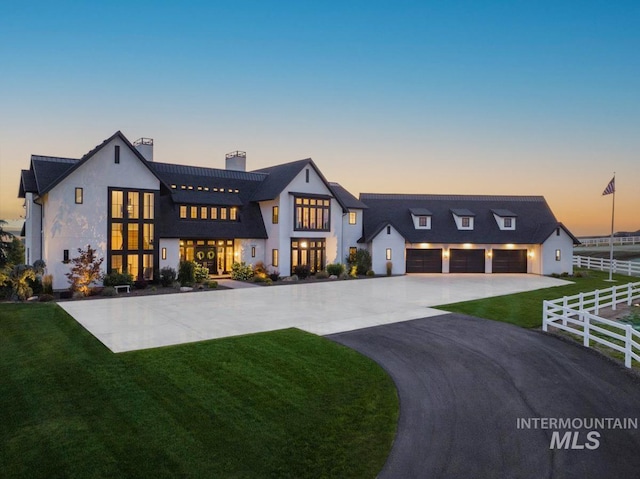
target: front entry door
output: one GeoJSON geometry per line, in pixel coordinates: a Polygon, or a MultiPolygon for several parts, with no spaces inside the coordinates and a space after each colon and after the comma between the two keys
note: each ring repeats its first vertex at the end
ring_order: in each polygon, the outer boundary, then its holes
{"type": "Polygon", "coordinates": [[[213,246],[197,246],[195,249],[195,259],[197,263],[204,267],[208,269],[209,274],[217,274],[216,261],[216,248],[213,246]]]}

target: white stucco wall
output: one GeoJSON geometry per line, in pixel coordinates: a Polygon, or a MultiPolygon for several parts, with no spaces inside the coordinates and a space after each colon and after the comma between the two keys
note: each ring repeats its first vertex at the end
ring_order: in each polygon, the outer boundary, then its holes
{"type": "Polygon", "coordinates": [[[41,206],[34,202],[34,197],[33,193],[25,193],[25,200],[26,213],[25,222],[25,264],[32,264],[37,260],[42,259],[42,234],[41,230],[42,210],[41,206]]]}
{"type": "Polygon", "coordinates": [[[69,266],[62,263],[63,251],[68,249],[70,258],[76,257],[78,248],[84,249],[89,245],[97,251],[97,256],[105,259],[103,263],[103,272],[107,271],[107,241],[108,187],[114,187],[159,190],[159,181],[120,138],[115,138],[92,157],[52,189],[44,198],[44,208],[43,229],[44,233],[43,258],[46,262],[48,272],[53,275],[53,289],[66,289],[69,285],[65,273],[69,271],[69,266]],[[75,187],[83,188],[83,204],[75,204],[75,187]],[[114,164],[114,145],[120,145],[120,164],[114,164]]]}
{"type": "MultiPolygon", "coordinates": [[[[272,264],[272,249],[279,249],[279,257],[282,255],[281,250],[282,246],[280,242],[280,233],[281,225],[285,219],[283,215],[283,209],[280,203],[280,195],[275,200],[260,202],[260,207],[263,220],[268,238],[263,241],[263,256],[262,260],[269,270],[281,272],[281,258],[276,266],[272,264]],[[278,215],[278,223],[273,223],[273,206],[278,206],[279,210],[278,215]]],[[[287,213],[286,219],[290,218],[289,213],[287,213]]]]}
{"type": "Polygon", "coordinates": [[[270,256],[267,261],[265,250],[265,239],[241,239],[235,241],[235,247],[234,256],[237,261],[244,262],[253,266],[258,262],[262,262],[268,269],[270,264],[270,256]],[[255,248],[255,256],[252,258],[252,248],[255,248]]]}
{"type": "Polygon", "coordinates": [[[542,261],[542,270],[541,274],[545,275],[566,273],[573,274],[573,241],[563,228],[558,228],[560,234],[556,234],[556,230],[548,237],[542,245],[541,251],[542,261]],[[560,250],[560,261],[556,261],[556,250],[560,250]]]}
{"type": "MultiPolygon", "coordinates": [[[[334,197],[331,201],[330,231],[294,231],[294,195],[289,193],[300,193],[332,196],[332,194],[313,167],[309,165],[300,172],[281,193],[279,197],[279,205],[280,209],[278,239],[280,261],[278,269],[282,276],[289,276],[291,269],[291,238],[324,238],[326,242],[325,257],[326,264],[339,262],[340,256],[339,252],[342,228],[342,208],[334,197]],[[306,182],[306,169],[309,169],[309,183],[306,182]]],[[[269,248],[267,253],[270,261],[271,249],[269,248]]],[[[267,219],[266,223],[271,222],[267,219]]]]}
{"type": "Polygon", "coordinates": [[[389,247],[391,251],[392,274],[405,274],[406,270],[405,243],[404,237],[400,235],[396,229],[390,226],[390,234],[387,234],[387,227],[383,228],[379,234],[374,238],[370,244],[370,251],[372,259],[372,268],[375,273],[382,275],[386,274],[386,270],[387,258],[386,254],[389,247]]]}
{"type": "Polygon", "coordinates": [[[180,240],[177,238],[161,238],[159,241],[159,248],[158,252],[159,258],[159,268],[161,269],[166,267],[170,267],[178,271],[180,259],[180,240]],[[166,259],[162,260],[162,252],[163,248],[166,248],[166,259]]]}
{"type": "Polygon", "coordinates": [[[342,227],[342,240],[341,253],[338,258],[337,262],[345,264],[344,263],[349,254],[349,248],[353,247],[360,248],[365,246],[356,242],[363,236],[363,210],[359,209],[353,209],[348,212],[356,212],[356,224],[354,225],[349,224],[349,213],[343,214],[342,227]]]}

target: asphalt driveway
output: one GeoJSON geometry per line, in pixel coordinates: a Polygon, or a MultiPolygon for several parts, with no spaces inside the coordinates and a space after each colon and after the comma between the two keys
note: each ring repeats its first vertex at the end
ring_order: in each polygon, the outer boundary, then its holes
{"type": "Polygon", "coordinates": [[[518,420],[534,418],[567,418],[572,419],[597,418],[634,419],[640,424],[640,384],[638,377],[592,351],[545,334],[502,323],[456,314],[439,316],[331,335],[330,339],[359,351],[377,361],[392,377],[397,385],[400,402],[400,416],[396,440],[380,478],[534,478],[555,477],[569,478],[640,477],[640,431],[636,429],[566,429],[518,427],[518,420]],[[571,434],[571,444],[551,444],[554,433],[561,439],[568,430],[571,434]]]}
{"type": "Polygon", "coordinates": [[[567,281],[542,276],[522,274],[493,275],[489,274],[439,274],[435,275],[410,275],[398,277],[366,279],[354,281],[335,281],[206,292],[134,297],[123,297],[82,301],[71,301],[58,303],[72,316],[112,351],[121,352],[294,327],[316,334],[324,335],[443,314],[432,307],[436,305],[561,285],[567,281]]]}

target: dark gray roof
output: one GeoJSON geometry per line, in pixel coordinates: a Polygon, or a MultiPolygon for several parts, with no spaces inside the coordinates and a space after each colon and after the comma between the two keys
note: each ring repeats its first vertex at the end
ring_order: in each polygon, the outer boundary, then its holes
{"type": "Polygon", "coordinates": [[[344,206],[349,209],[366,209],[368,206],[359,200],[343,187],[339,183],[331,182],[330,185],[336,198],[339,198],[344,206]]]}
{"type": "Polygon", "coordinates": [[[517,217],[517,214],[507,209],[493,209],[492,212],[498,216],[503,217],[517,217]]]}
{"type": "Polygon", "coordinates": [[[454,243],[539,244],[545,241],[560,225],[542,196],[488,196],[466,195],[441,195],[361,194],[360,199],[370,207],[364,211],[364,241],[369,242],[388,224],[392,224],[409,243],[454,243]],[[508,210],[517,215],[518,219],[515,230],[500,230],[493,215],[493,210],[508,210]],[[406,210],[422,208],[432,211],[431,229],[415,229],[411,216],[406,210]],[[458,230],[451,211],[467,210],[473,211],[475,218],[473,230],[458,230]]]}
{"type": "Polygon", "coordinates": [[[244,238],[268,238],[258,203],[252,202],[239,207],[238,221],[185,220],[179,218],[179,205],[173,201],[169,195],[160,197],[160,208],[161,214],[156,223],[160,237],[168,238],[219,239],[244,238]]]}
{"type": "Polygon", "coordinates": [[[412,215],[417,216],[429,216],[433,215],[431,211],[425,208],[410,208],[409,210],[412,215]]]}
{"type": "Polygon", "coordinates": [[[475,216],[475,213],[466,208],[451,208],[451,212],[457,216],[475,216]]]}
{"type": "Polygon", "coordinates": [[[311,159],[305,159],[257,170],[252,173],[261,173],[267,175],[258,189],[253,194],[252,201],[265,201],[275,199],[294,178],[308,165],[313,163],[311,159]]]}
{"type": "Polygon", "coordinates": [[[29,170],[21,170],[21,175],[19,191],[18,198],[25,198],[25,193],[29,192],[33,193],[37,193],[37,185],[33,171],[29,170]]]}

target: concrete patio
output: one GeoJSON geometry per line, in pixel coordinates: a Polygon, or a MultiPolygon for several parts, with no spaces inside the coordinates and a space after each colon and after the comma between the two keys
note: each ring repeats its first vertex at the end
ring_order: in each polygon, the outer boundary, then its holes
{"type": "Polygon", "coordinates": [[[488,274],[427,274],[396,277],[250,288],[208,292],[100,299],[88,301],[71,301],[58,304],[113,352],[122,352],[294,327],[319,335],[333,334],[367,327],[439,315],[444,312],[433,308],[437,305],[562,285],[567,281],[542,276],[521,274],[492,275],[488,274]]]}

